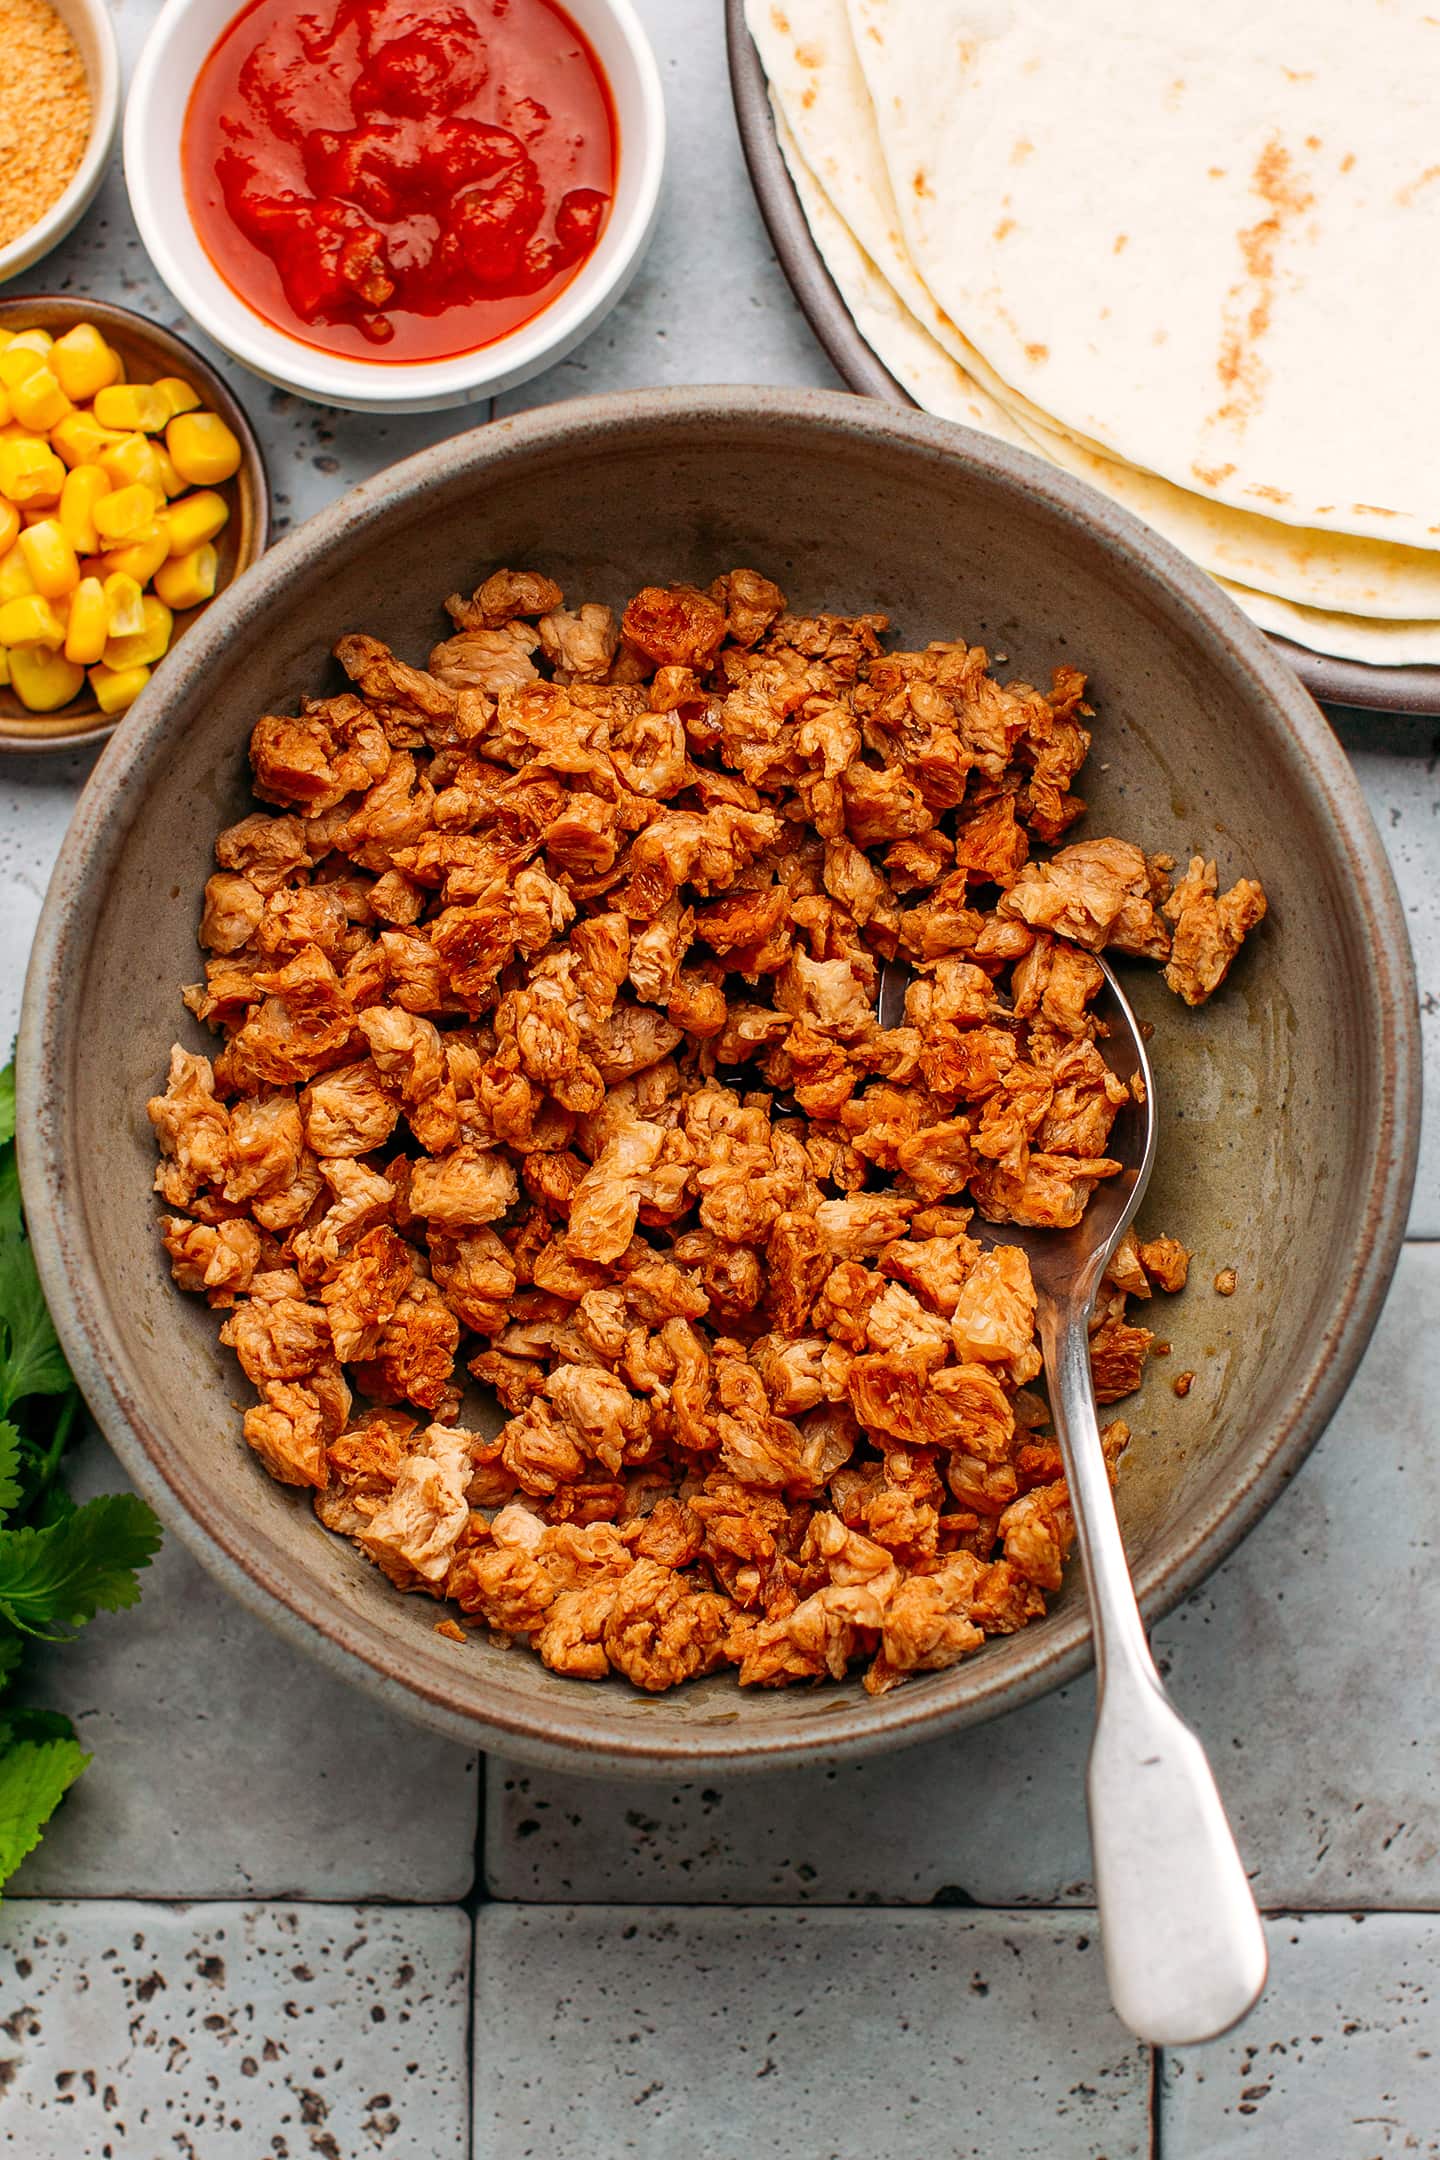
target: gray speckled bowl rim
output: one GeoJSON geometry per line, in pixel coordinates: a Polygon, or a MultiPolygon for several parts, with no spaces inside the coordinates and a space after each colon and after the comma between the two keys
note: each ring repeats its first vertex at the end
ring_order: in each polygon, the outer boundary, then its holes
{"type": "MultiPolygon", "coordinates": [[[[852,390],[909,409],[919,409],[913,397],[885,367],[860,332],[815,243],[778,143],[763,65],[745,22],[745,0],[725,0],[727,47],[733,102],[744,156],[761,214],[781,267],[814,333],[840,376],[852,390]]],[[[1318,654],[1277,634],[1265,633],[1273,646],[1315,697],[1331,703],[1416,717],[1440,716],[1440,664],[1376,665],[1318,654]]]]}
{"type": "Polygon", "coordinates": [[[288,1640],[387,1705],[467,1744],[574,1771],[642,1776],[718,1774],[877,1754],[1008,1711],[1076,1676],[1092,1659],[1087,1616],[1080,1605],[1041,1643],[1023,1644],[1004,1678],[981,1657],[865,1704],[850,1730],[796,1716],[754,1735],[740,1716],[723,1732],[667,1717],[660,1697],[648,1732],[621,1731],[606,1717],[606,1689],[576,1685],[571,1702],[467,1712],[448,1690],[412,1681],[379,1626],[337,1609],[316,1583],[269,1562],[239,1534],[224,1543],[204,1521],[204,1480],[157,1435],[107,1322],[108,1290],[89,1247],[67,1086],[86,1023],[67,952],[84,949],[124,841],[163,773],[183,687],[222,665],[228,639],[256,625],[297,574],[329,553],[355,545],[431,488],[569,450],[577,457],[659,427],[755,439],[804,427],[823,456],[827,437],[957,462],[1047,508],[1058,524],[1101,539],[1122,572],[1187,614],[1191,632],[1250,698],[1270,707],[1299,793],[1342,864],[1375,980],[1381,1032],[1358,1051],[1370,1061],[1378,1107],[1361,1234],[1332,1309],[1322,1316],[1287,1413],[1255,1439],[1249,1469],[1226,1494],[1201,1498],[1135,1570],[1141,1606],[1151,1623],[1195,1587],[1252,1527],[1299,1466],[1338,1406],[1370,1337],[1400,1251],[1418,1154],[1421,1070],[1416,982],[1402,911],[1387,859],[1348,760],[1315,705],[1263,638],[1204,573],[1125,510],[1040,460],[942,420],[842,393],[719,386],[615,393],[540,408],[433,446],[362,483],[280,543],[218,599],[112,737],[82,795],[54,869],[27,976],[19,1048],[20,1167],[35,1256],[65,1352],[104,1433],[141,1491],[220,1582],[288,1640]]]}

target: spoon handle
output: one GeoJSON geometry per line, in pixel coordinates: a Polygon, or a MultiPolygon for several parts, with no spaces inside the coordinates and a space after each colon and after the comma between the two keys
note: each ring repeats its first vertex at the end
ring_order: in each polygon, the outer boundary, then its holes
{"type": "Polygon", "coordinates": [[[1097,1720],[1086,1782],[1095,1881],[1107,1975],[1116,2013],[1139,2038],[1158,2044],[1200,2043],[1227,2030],[1255,2003],[1266,1981],[1267,1955],[1261,1922],[1204,1748],[1170,1703],[1152,1660],[1131,1582],[1100,1439],[1089,1359],[1088,1305],[1063,1309],[1042,1296],[1039,1318],[1053,1411],[1064,1460],[1091,1605],[1098,1684],[1097,1720]]]}

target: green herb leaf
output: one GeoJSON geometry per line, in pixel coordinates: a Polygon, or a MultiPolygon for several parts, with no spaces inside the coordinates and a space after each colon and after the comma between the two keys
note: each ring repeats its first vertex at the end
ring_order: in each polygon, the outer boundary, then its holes
{"type": "Polygon", "coordinates": [[[13,1140],[16,1128],[16,1088],[15,1069],[12,1063],[0,1071],[0,1145],[13,1140]]]}
{"type": "Polygon", "coordinates": [[[23,1655],[24,1643],[22,1638],[17,1634],[0,1630],[0,1692],[7,1687],[12,1679],[23,1655]]]}
{"type": "Polygon", "coordinates": [[[46,1740],[23,1740],[8,1748],[0,1758],[0,1882],[4,1882],[39,1841],[43,1829],[65,1792],[83,1772],[91,1759],[72,1737],[46,1740]]]}
{"type": "Polygon", "coordinates": [[[62,1394],[73,1382],[47,1309],[30,1249],[20,1223],[18,1201],[13,1210],[5,1203],[14,1159],[0,1170],[0,1415],[28,1396],[62,1394]]]}
{"type": "Polygon", "coordinates": [[[17,1428],[8,1420],[0,1418],[0,1521],[12,1511],[20,1501],[22,1489],[18,1479],[21,1453],[21,1437],[17,1428]]]}
{"type": "Polygon", "coordinates": [[[117,1494],[98,1497],[49,1527],[0,1530],[0,1614],[24,1633],[44,1634],[80,1625],[100,1610],[118,1610],[137,1602],[140,1593],[135,1571],[147,1563],[160,1543],[161,1529],[149,1506],[132,1494],[117,1494]]]}

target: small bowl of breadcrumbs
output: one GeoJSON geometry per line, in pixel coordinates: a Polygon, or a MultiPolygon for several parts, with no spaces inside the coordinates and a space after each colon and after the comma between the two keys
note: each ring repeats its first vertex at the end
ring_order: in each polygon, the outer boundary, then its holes
{"type": "Polygon", "coordinates": [[[114,30],[105,0],[0,0],[0,78],[0,283],[26,270],[64,237],[88,208],[99,186],[114,143],[120,108],[120,75],[114,30]]]}

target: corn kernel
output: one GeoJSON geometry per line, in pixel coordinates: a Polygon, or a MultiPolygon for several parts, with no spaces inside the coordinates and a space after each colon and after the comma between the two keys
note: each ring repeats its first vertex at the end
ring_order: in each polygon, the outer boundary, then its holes
{"type": "Polygon", "coordinates": [[[64,626],[49,599],[36,591],[3,602],[0,606],[0,642],[11,648],[39,643],[58,647],[63,642],[64,626]]]}
{"type": "Polygon", "coordinates": [[[17,338],[0,353],[0,381],[8,389],[12,389],[31,375],[46,369],[45,355],[28,346],[22,346],[17,338]]]}
{"type": "Polygon", "coordinates": [[[0,427],[9,425],[13,419],[13,410],[8,391],[3,384],[0,384],[0,427]]]}
{"type": "Polygon", "coordinates": [[[157,496],[164,493],[160,460],[163,453],[158,445],[142,433],[133,432],[101,448],[95,459],[116,489],[138,484],[150,487],[157,496]]]}
{"type": "Polygon", "coordinates": [[[111,545],[131,541],[153,524],[160,504],[156,494],[148,487],[139,483],[121,487],[95,500],[92,512],[95,527],[102,540],[111,545]]]}
{"type": "Polygon", "coordinates": [[[11,680],[22,703],[31,711],[50,712],[68,704],[81,690],[85,681],[85,669],[66,659],[62,652],[42,645],[15,648],[10,655],[11,680]]]}
{"type": "Polygon", "coordinates": [[[10,399],[14,416],[24,425],[37,430],[47,430],[58,424],[74,409],[57,378],[48,367],[42,367],[11,388],[10,399]]]}
{"type": "Polygon", "coordinates": [[[139,665],[115,672],[102,664],[89,669],[89,681],[99,707],[107,716],[123,712],[138,698],[150,679],[149,666],[139,665]]]}
{"type": "Polygon", "coordinates": [[[166,430],[167,447],[178,472],[191,485],[211,486],[233,477],[241,464],[241,448],[237,437],[217,414],[202,411],[180,414],[173,419],[166,430]]]}
{"type": "Polygon", "coordinates": [[[77,555],[97,554],[101,545],[93,514],[95,504],[110,492],[110,481],[103,469],[93,464],[80,464],[68,473],[62,485],[58,513],[59,521],[77,555]]]}
{"type": "Polygon", "coordinates": [[[13,335],[8,345],[15,350],[30,350],[44,358],[52,349],[54,342],[52,334],[40,327],[31,327],[13,335]]]}
{"type": "Polygon", "coordinates": [[[172,555],[183,555],[215,537],[229,520],[229,507],[223,497],[213,490],[202,490],[187,496],[173,506],[168,513],[172,555]]]}
{"type": "Polygon", "coordinates": [[[167,400],[150,384],[112,384],[97,392],[92,406],[96,419],[104,426],[156,434],[164,429],[171,416],[167,400]]]}
{"type": "Polygon", "coordinates": [[[153,386],[167,400],[172,418],[183,413],[199,410],[202,400],[189,382],[182,378],[172,376],[157,379],[153,386]]]}
{"type": "Polygon", "coordinates": [[[197,606],[210,599],[215,592],[218,574],[218,555],[213,545],[205,543],[186,555],[173,557],[154,574],[154,591],[170,609],[178,611],[197,606]]]}
{"type": "Polygon", "coordinates": [[[68,397],[75,402],[87,402],[100,390],[118,381],[121,372],[119,359],[93,324],[82,322],[75,325],[54,343],[49,358],[49,365],[68,397]]]}
{"type": "MultiPolygon", "coordinates": [[[[167,450],[160,443],[153,446],[155,463],[154,470],[158,476],[160,488],[168,499],[184,494],[188,484],[179,474],[167,450]]],[[[147,484],[154,485],[155,481],[147,479],[147,484]]]]}
{"type": "Polygon", "coordinates": [[[102,660],[108,639],[108,611],[103,587],[99,579],[89,576],[79,583],[71,597],[63,650],[67,659],[85,667],[102,660]]]}
{"type": "Polygon", "coordinates": [[[21,534],[18,544],[39,594],[50,600],[59,600],[72,591],[79,582],[78,556],[58,520],[51,518],[29,527],[21,534]]]}
{"type": "Polygon", "coordinates": [[[17,546],[13,546],[0,560],[0,604],[21,596],[34,593],[35,587],[27,565],[17,546]]]}
{"type": "Polygon", "coordinates": [[[0,443],[0,494],[19,506],[58,501],[65,469],[43,441],[11,438],[0,443]]]}
{"type": "Polygon", "coordinates": [[[127,439],[123,433],[101,427],[90,412],[76,411],[66,417],[51,432],[51,446],[71,470],[81,463],[97,463],[101,453],[113,448],[127,439]]]}
{"type": "Polygon", "coordinates": [[[132,576],[119,572],[106,575],[102,584],[107,612],[107,631],[110,636],[133,635],[144,628],[141,586],[132,576]]]}
{"type": "Polygon", "coordinates": [[[162,516],[118,546],[105,550],[101,558],[108,574],[118,572],[130,575],[142,586],[146,585],[170,554],[167,522],[162,516]]]}
{"type": "Polygon", "coordinates": [[[172,611],[151,593],[142,596],[143,625],[140,631],[108,640],[103,655],[105,665],[119,673],[136,666],[148,666],[159,660],[169,648],[173,627],[172,611]]]}
{"type": "Polygon", "coordinates": [[[11,504],[0,498],[0,558],[4,557],[13,545],[21,528],[21,513],[11,504]]]}

